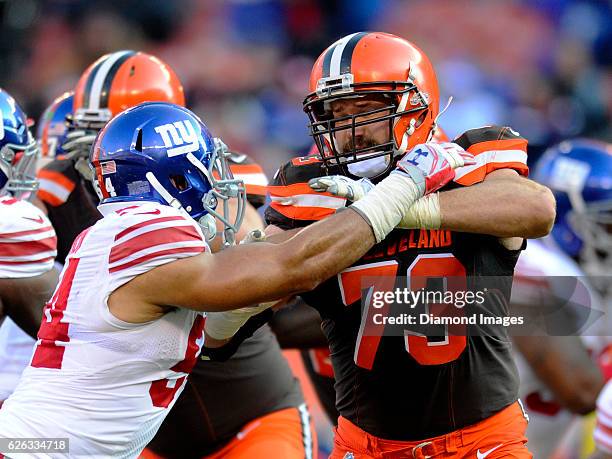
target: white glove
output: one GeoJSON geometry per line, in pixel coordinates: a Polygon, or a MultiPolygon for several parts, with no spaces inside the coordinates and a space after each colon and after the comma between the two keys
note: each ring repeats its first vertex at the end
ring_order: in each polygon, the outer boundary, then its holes
{"type": "Polygon", "coordinates": [[[367,178],[363,178],[359,180],[354,180],[344,176],[338,175],[331,176],[325,176],[311,179],[308,183],[311,188],[318,192],[328,192],[335,196],[341,197],[354,202],[364,197],[368,192],[374,188],[374,184],[367,178]]]}
{"type": "Polygon", "coordinates": [[[467,165],[475,164],[473,156],[457,144],[449,142],[443,143],[430,142],[417,145],[402,157],[398,162],[396,168],[392,173],[404,173],[410,176],[418,186],[423,195],[427,195],[441,188],[449,182],[454,179],[455,175],[454,169],[467,165]]]}
{"type": "Polygon", "coordinates": [[[473,156],[454,143],[444,147],[438,144],[431,143],[418,145],[400,159],[396,169],[361,200],[354,203],[351,207],[363,216],[372,228],[376,242],[381,242],[392,229],[396,227],[409,212],[410,208],[417,200],[425,195],[436,191],[454,178],[454,169],[465,165],[474,164],[473,156]]]}
{"type": "Polygon", "coordinates": [[[217,340],[225,340],[230,338],[247,322],[249,318],[269,308],[278,302],[262,303],[256,306],[243,308],[220,312],[210,312],[206,314],[205,329],[207,335],[217,340]]]}

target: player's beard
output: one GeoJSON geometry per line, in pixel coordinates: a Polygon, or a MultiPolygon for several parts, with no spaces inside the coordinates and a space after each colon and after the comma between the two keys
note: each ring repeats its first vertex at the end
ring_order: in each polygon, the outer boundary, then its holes
{"type": "MultiPolygon", "coordinates": [[[[385,171],[389,163],[389,155],[381,155],[346,165],[349,172],[354,176],[370,178],[380,175],[381,173],[385,171]]],[[[369,137],[359,141],[358,149],[371,148],[380,145],[373,138],[369,137]]],[[[353,140],[352,138],[344,143],[342,150],[344,152],[355,150],[353,140]]],[[[380,151],[369,151],[357,155],[358,158],[367,157],[380,153],[380,151]]]]}

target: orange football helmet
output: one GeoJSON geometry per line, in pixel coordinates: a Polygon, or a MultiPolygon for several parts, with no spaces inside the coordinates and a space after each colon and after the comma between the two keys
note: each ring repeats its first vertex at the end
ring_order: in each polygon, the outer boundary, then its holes
{"type": "Polygon", "coordinates": [[[75,90],[73,109],[73,125],[78,128],[93,129],[100,129],[113,117],[127,108],[149,101],[168,102],[183,106],[185,105],[184,91],[181,83],[172,68],[155,56],[146,53],[127,50],[123,50],[102,56],[87,68],[80,78],[75,90]]]}
{"type": "Polygon", "coordinates": [[[435,72],[427,56],[418,48],[407,40],[394,35],[378,32],[360,32],[343,37],[325,50],[315,62],[310,78],[310,93],[303,102],[303,107],[310,119],[310,131],[327,166],[336,165],[346,165],[385,155],[389,156],[386,169],[376,176],[387,174],[395,164],[392,159],[418,144],[430,140],[439,108],[439,91],[435,72]],[[386,121],[390,125],[388,142],[358,149],[353,146],[349,151],[340,151],[335,136],[339,131],[351,130],[354,141],[356,127],[386,121]],[[342,98],[352,98],[367,95],[381,95],[388,104],[383,108],[335,118],[331,110],[330,102],[342,98]]]}

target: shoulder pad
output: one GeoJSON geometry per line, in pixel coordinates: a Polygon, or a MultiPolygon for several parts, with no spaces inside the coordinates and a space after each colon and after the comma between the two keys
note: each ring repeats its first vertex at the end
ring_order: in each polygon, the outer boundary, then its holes
{"type": "Polygon", "coordinates": [[[38,198],[43,201],[46,205],[56,207],[66,202],[80,179],[77,172],[74,168],[72,160],[66,159],[55,159],[39,170],[37,175],[39,182],[39,189],[37,193],[38,198]]]}
{"type": "Polygon", "coordinates": [[[509,127],[497,126],[485,126],[479,128],[471,129],[465,132],[454,140],[458,145],[474,154],[489,150],[521,149],[526,152],[527,140],[518,133],[509,127]]]}
{"type": "Polygon", "coordinates": [[[0,198],[0,278],[14,278],[29,277],[39,275],[51,269],[56,255],[57,237],[48,219],[41,210],[29,202],[17,200],[9,197],[0,198]]]}
{"type": "Polygon", "coordinates": [[[527,176],[529,170],[527,166],[527,140],[510,127],[494,126],[487,126],[466,131],[453,141],[475,156],[476,164],[457,169],[454,182],[464,186],[469,186],[484,180],[487,174],[497,170],[506,169],[514,170],[521,175],[527,176]]]}
{"type": "Polygon", "coordinates": [[[306,226],[312,222],[317,221],[335,213],[337,209],[345,207],[346,203],[345,199],[334,196],[329,193],[317,193],[308,186],[309,179],[327,175],[322,161],[317,156],[307,156],[293,159],[281,166],[275,175],[268,189],[272,201],[265,213],[266,222],[287,229],[306,226]]]}

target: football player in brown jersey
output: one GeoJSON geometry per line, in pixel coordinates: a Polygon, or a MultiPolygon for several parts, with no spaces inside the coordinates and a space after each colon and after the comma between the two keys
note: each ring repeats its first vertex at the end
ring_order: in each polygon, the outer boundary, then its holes
{"type": "MultiPolygon", "coordinates": [[[[475,164],[457,169],[454,181],[439,192],[417,202],[405,216],[400,226],[354,265],[302,297],[321,312],[336,380],[336,404],[340,414],[332,457],[377,457],[383,454],[404,454],[408,457],[530,457],[524,434],[527,422],[518,398],[518,383],[509,337],[502,332],[497,336],[450,336],[441,330],[436,337],[417,336],[407,327],[404,336],[373,336],[363,331],[368,316],[361,313],[361,279],[365,276],[405,276],[428,287],[427,277],[465,276],[468,283],[477,276],[495,276],[501,283],[502,299],[488,297],[485,306],[488,312],[500,316],[506,314],[513,270],[525,238],[547,235],[555,217],[555,202],[549,190],[525,178],[527,141],[509,127],[488,126],[468,131],[455,139],[454,148],[461,148],[475,155],[475,164]]],[[[269,188],[272,202],[266,213],[269,233],[303,227],[329,216],[364,195],[370,181],[376,183],[388,175],[404,152],[417,149],[423,154],[452,144],[428,143],[436,130],[439,96],[435,73],[426,55],[409,41],[386,33],[363,33],[346,36],[327,48],[314,64],[304,108],[311,121],[311,132],[320,152],[318,157],[295,158],[281,167],[269,188]]]]}

